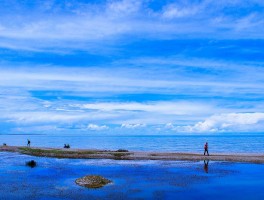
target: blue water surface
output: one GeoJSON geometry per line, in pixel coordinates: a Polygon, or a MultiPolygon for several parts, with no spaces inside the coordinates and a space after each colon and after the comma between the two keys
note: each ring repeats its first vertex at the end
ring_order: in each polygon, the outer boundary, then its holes
{"type": "Polygon", "coordinates": [[[184,152],[203,152],[203,147],[206,140],[209,144],[209,152],[220,152],[227,153],[231,152],[240,153],[264,153],[264,135],[173,135],[175,136],[169,135],[132,135],[126,136],[122,135],[112,136],[107,136],[83,134],[69,135],[71,134],[59,135],[54,134],[42,135],[0,135],[0,144],[5,143],[9,145],[16,145],[20,146],[25,145],[30,138],[32,146],[43,147],[63,147],[64,144],[69,144],[73,148],[100,149],[116,150],[121,148],[133,151],[141,151],[184,152]]]}
{"type": "Polygon", "coordinates": [[[264,195],[263,191],[264,185],[264,165],[260,164],[220,162],[209,161],[207,167],[204,162],[164,161],[131,161],[96,159],[67,159],[45,158],[36,157],[14,153],[0,152],[0,199],[105,199],[208,199],[264,199],[264,195]],[[113,181],[113,183],[99,189],[88,189],[75,184],[76,179],[83,176],[94,174],[101,175],[113,181]],[[34,168],[26,167],[25,162],[33,159],[37,162],[37,166],[34,168]]]}

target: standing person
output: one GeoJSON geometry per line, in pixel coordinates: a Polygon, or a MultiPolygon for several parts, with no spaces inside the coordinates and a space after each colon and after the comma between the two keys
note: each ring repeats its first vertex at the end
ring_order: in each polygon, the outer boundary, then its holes
{"type": "Polygon", "coordinates": [[[31,143],[29,139],[27,139],[27,147],[30,147],[30,143],[31,143]]]}
{"type": "Polygon", "coordinates": [[[208,142],[206,142],[204,146],[204,154],[205,156],[206,152],[209,157],[208,146],[208,142]]]}

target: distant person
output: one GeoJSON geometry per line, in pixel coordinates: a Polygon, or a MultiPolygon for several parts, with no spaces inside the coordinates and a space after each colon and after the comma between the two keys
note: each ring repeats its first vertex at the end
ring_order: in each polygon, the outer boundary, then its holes
{"type": "Polygon", "coordinates": [[[204,160],[204,170],[207,174],[208,172],[209,164],[209,160],[204,160]]]}
{"type": "Polygon", "coordinates": [[[208,146],[208,142],[206,142],[204,146],[204,154],[205,156],[206,152],[209,157],[208,146]]]}
{"type": "Polygon", "coordinates": [[[27,141],[27,147],[30,147],[31,142],[28,138],[27,141]]]}

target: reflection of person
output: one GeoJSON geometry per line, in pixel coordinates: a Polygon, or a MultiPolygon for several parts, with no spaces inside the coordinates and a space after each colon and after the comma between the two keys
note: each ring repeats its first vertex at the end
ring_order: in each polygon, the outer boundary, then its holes
{"type": "Polygon", "coordinates": [[[30,143],[31,143],[29,139],[27,140],[28,142],[27,143],[27,147],[30,147],[30,143]]]}
{"type": "Polygon", "coordinates": [[[208,143],[206,142],[204,146],[204,154],[205,156],[206,152],[209,157],[208,147],[208,143]]]}
{"type": "Polygon", "coordinates": [[[209,164],[209,160],[204,160],[204,170],[207,174],[208,172],[209,164]]]}

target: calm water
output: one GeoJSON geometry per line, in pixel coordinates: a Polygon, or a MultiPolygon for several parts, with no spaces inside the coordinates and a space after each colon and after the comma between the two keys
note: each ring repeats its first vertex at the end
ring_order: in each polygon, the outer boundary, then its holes
{"type": "Polygon", "coordinates": [[[72,148],[87,148],[104,149],[115,150],[121,148],[130,150],[147,151],[165,151],[188,152],[199,152],[203,151],[203,145],[207,140],[209,143],[209,150],[212,152],[236,152],[245,153],[249,152],[254,153],[264,153],[264,136],[211,136],[213,135],[207,136],[114,136],[82,135],[0,135],[0,143],[6,143],[10,145],[26,145],[27,139],[28,137],[31,141],[33,146],[54,147],[63,147],[64,144],[70,144],[72,148]]]}
{"type": "Polygon", "coordinates": [[[12,153],[1,153],[0,155],[0,199],[86,199],[116,199],[183,199],[187,200],[192,199],[238,199],[242,200],[247,199],[264,199],[264,165],[239,163],[213,162],[210,161],[206,168],[203,162],[152,161],[136,161],[98,160],[88,159],[90,160],[68,159],[40,158],[12,153]],[[113,181],[113,183],[99,189],[88,189],[76,185],[75,180],[80,177],[92,174],[99,174],[113,181]],[[36,160],[38,164],[35,168],[25,167],[25,162],[32,159],[36,160]]]}

